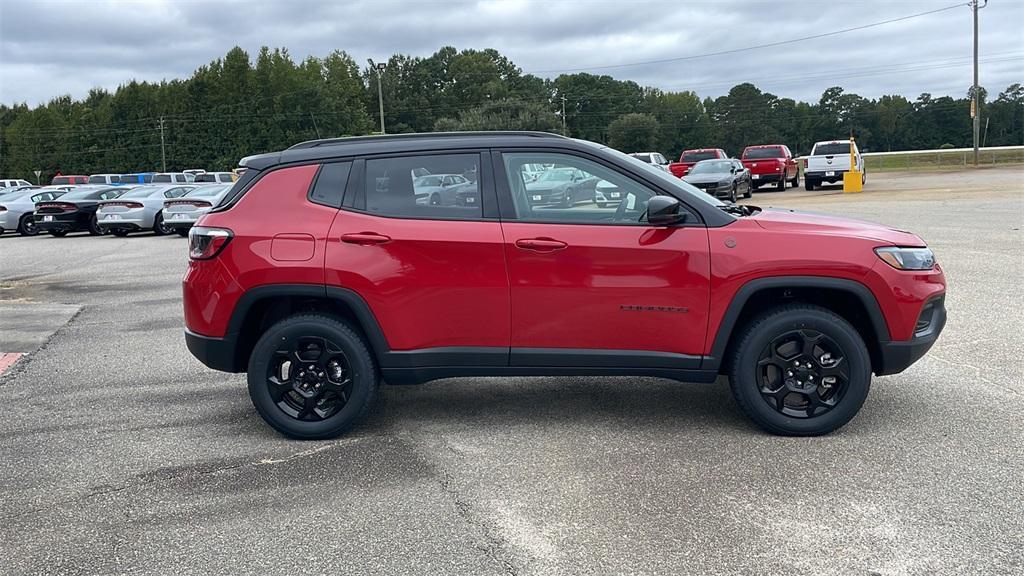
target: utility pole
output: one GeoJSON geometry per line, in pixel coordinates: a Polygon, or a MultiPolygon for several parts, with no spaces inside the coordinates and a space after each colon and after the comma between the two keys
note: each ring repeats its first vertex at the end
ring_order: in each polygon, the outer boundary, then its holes
{"type": "MultiPolygon", "coordinates": [[[[382,75],[386,67],[386,63],[381,62],[376,64],[375,66],[377,73],[380,123],[380,134],[386,134],[385,128],[384,111],[382,92],[382,75]]],[[[370,62],[373,65],[372,59],[370,62]]]]}
{"type": "Polygon", "coordinates": [[[565,108],[566,98],[563,93],[561,96],[561,113],[563,137],[567,135],[566,124],[566,113],[565,108]]]}
{"type": "Polygon", "coordinates": [[[971,112],[972,112],[973,130],[974,165],[976,168],[979,164],[980,109],[978,58],[979,54],[978,19],[978,13],[979,9],[987,5],[988,0],[984,0],[984,4],[979,7],[979,0],[971,0],[971,6],[973,14],[973,92],[971,112]]]}
{"type": "Polygon", "coordinates": [[[165,141],[165,134],[164,130],[165,120],[162,115],[159,120],[159,125],[161,141],[162,168],[163,173],[167,171],[166,164],[165,141]]]}
{"type": "Polygon", "coordinates": [[[313,115],[311,111],[309,114],[312,121],[314,125],[318,140],[319,139],[322,138],[321,137],[319,129],[316,121],[314,116],[313,115]]]}

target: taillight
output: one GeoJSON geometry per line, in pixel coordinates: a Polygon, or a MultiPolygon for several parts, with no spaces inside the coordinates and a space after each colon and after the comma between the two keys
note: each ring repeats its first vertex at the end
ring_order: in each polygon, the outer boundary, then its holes
{"type": "Polygon", "coordinates": [[[217,256],[230,241],[233,236],[233,232],[229,229],[197,226],[193,226],[189,232],[189,257],[194,260],[204,260],[211,259],[217,256]]]}
{"type": "Polygon", "coordinates": [[[110,202],[102,204],[101,207],[102,208],[117,206],[123,207],[131,209],[140,209],[144,207],[143,203],[125,201],[123,202],[110,202]]]}
{"type": "Polygon", "coordinates": [[[803,161],[803,165],[804,169],[807,169],[808,167],[808,158],[804,158],[803,161]]]}

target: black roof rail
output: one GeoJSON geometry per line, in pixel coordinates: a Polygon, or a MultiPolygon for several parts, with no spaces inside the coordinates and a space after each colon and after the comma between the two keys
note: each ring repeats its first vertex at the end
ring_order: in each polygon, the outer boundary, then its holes
{"type": "Polygon", "coordinates": [[[303,149],[358,142],[392,140],[469,137],[478,136],[522,136],[544,138],[568,138],[559,134],[535,131],[464,131],[460,132],[431,132],[342,137],[326,139],[311,140],[298,143],[288,148],[288,150],[303,149]]]}

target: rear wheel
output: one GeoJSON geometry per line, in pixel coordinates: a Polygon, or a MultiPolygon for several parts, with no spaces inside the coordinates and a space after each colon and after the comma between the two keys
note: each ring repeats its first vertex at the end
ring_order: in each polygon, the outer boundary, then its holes
{"type": "Polygon", "coordinates": [[[791,186],[795,188],[800,186],[799,185],[799,169],[797,169],[791,182],[791,186]]]}
{"type": "Polygon", "coordinates": [[[441,198],[439,194],[435,193],[430,196],[429,204],[435,206],[440,206],[441,204],[441,198]]]}
{"type": "Polygon", "coordinates": [[[748,182],[743,196],[748,199],[752,197],[753,192],[753,188],[752,184],[748,182]]]}
{"type": "Polygon", "coordinates": [[[752,321],[743,331],[732,355],[729,373],[733,395],[744,412],[766,431],[779,435],[809,436],[825,434],[840,428],[852,419],[862,406],[870,387],[871,365],[867,349],[857,330],[840,316],[822,307],[796,304],[770,310],[752,321]]]}
{"type": "Polygon", "coordinates": [[[813,191],[815,187],[815,183],[813,182],[809,179],[805,177],[805,189],[809,191],[813,191]]]}
{"type": "Polygon", "coordinates": [[[156,236],[161,236],[166,235],[172,233],[172,228],[171,228],[165,224],[162,211],[157,213],[154,220],[153,230],[156,236]]]}
{"type": "Polygon", "coordinates": [[[786,188],[786,176],[784,171],[779,177],[780,178],[776,185],[776,191],[784,191],[786,188]]]}
{"type": "Polygon", "coordinates": [[[300,439],[324,439],[338,436],[348,430],[368,411],[376,396],[378,379],[373,359],[362,337],[343,320],[319,314],[301,314],[282,320],[268,329],[256,343],[248,364],[248,386],[251,399],[256,409],[266,422],[284,435],[300,439]]]}
{"type": "Polygon", "coordinates": [[[38,234],[39,230],[31,213],[29,213],[24,215],[20,218],[17,230],[23,236],[34,236],[38,234]]]}

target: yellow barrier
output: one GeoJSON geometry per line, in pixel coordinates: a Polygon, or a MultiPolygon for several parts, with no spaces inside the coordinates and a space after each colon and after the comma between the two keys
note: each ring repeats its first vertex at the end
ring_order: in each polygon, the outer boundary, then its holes
{"type": "Polygon", "coordinates": [[[861,172],[857,170],[855,151],[854,137],[850,135],[850,170],[843,175],[843,189],[844,193],[858,193],[863,191],[863,184],[861,172]]]}

